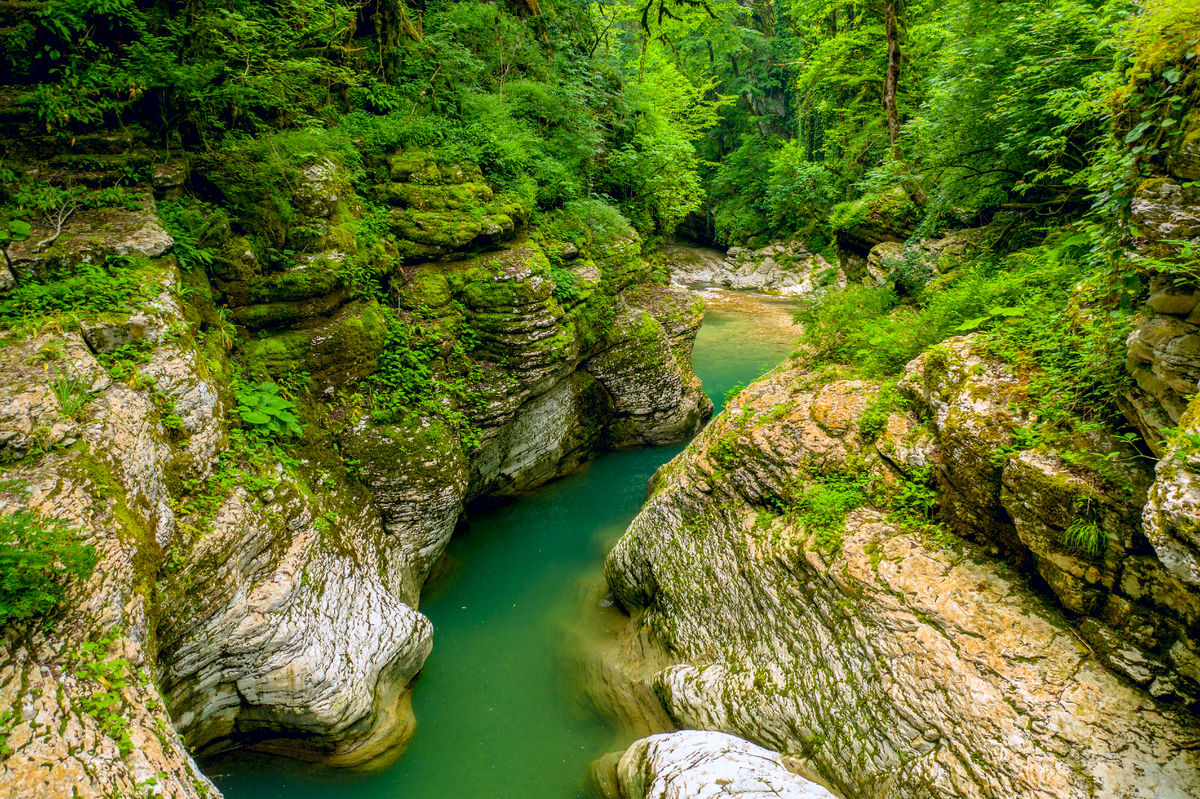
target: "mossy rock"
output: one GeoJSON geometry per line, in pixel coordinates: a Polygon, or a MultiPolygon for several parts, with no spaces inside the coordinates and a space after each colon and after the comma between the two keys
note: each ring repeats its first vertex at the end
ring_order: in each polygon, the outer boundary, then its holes
{"type": "Polygon", "coordinates": [[[454,297],[451,282],[445,271],[433,264],[421,266],[408,282],[399,287],[397,293],[401,305],[411,310],[421,310],[436,311],[448,305],[454,297]]]}
{"type": "Polygon", "coordinates": [[[254,303],[275,302],[292,302],[310,299],[331,293],[344,286],[341,264],[332,258],[317,257],[284,272],[259,276],[251,280],[249,300],[254,303]]]}
{"type": "Polygon", "coordinates": [[[378,304],[357,302],[346,306],[336,317],[320,327],[287,331],[249,342],[244,349],[246,360],[253,373],[278,378],[297,371],[308,372],[319,388],[339,388],[374,373],[387,336],[387,324],[385,312],[378,304]]]}
{"type": "Polygon", "coordinates": [[[362,476],[368,484],[397,483],[413,486],[427,485],[435,490],[458,481],[465,481],[467,468],[458,437],[451,426],[439,418],[413,415],[399,422],[383,425],[366,422],[363,427],[346,436],[343,444],[346,457],[361,461],[362,476]]]}
{"type": "Polygon", "coordinates": [[[602,278],[602,282],[614,292],[620,291],[635,283],[647,280],[649,275],[649,266],[642,256],[640,238],[631,231],[631,236],[617,241],[597,252],[587,252],[593,258],[602,278]]]}
{"type": "Polygon", "coordinates": [[[380,193],[384,195],[391,204],[407,208],[436,211],[482,209],[485,204],[491,202],[494,197],[491,187],[485,183],[471,183],[440,185],[427,185],[412,183],[392,183],[380,188],[380,193]]]}
{"type": "MultiPolygon", "coordinates": [[[[404,256],[420,256],[444,254],[465,249],[492,228],[485,224],[482,209],[475,213],[460,211],[425,211],[413,209],[395,210],[391,213],[391,226],[393,234],[399,239],[397,245],[404,256]]],[[[496,225],[495,234],[502,233],[504,229],[496,225]]]]}
{"type": "Polygon", "coordinates": [[[339,289],[334,292],[306,300],[290,302],[276,302],[246,305],[235,308],[231,316],[232,322],[254,330],[283,327],[295,327],[329,315],[347,300],[348,294],[345,290],[339,289]]]}
{"type": "Polygon", "coordinates": [[[836,232],[839,246],[854,253],[866,256],[874,246],[886,241],[901,242],[907,239],[915,224],[916,218],[912,201],[902,187],[896,187],[880,194],[865,196],[856,200],[836,205],[830,216],[830,224],[836,232]]]}
{"type": "Polygon", "coordinates": [[[548,278],[550,264],[543,250],[534,241],[527,240],[499,252],[487,254],[462,265],[466,279],[464,294],[468,306],[486,312],[512,308],[519,305],[546,301],[552,294],[555,286],[548,278]]]}
{"type": "Polygon", "coordinates": [[[478,165],[466,163],[455,163],[424,150],[408,150],[390,155],[387,159],[389,175],[393,181],[429,184],[437,184],[478,182],[482,181],[482,172],[478,165]]]}

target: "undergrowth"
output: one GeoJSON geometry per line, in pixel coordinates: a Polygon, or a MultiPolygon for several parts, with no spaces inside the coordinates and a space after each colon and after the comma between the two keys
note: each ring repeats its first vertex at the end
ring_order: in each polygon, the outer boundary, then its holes
{"type": "Polygon", "coordinates": [[[99,559],[94,547],[82,541],[80,530],[66,523],[23,508],[0,515],[0,628],[10,624],[49,620],[65,598],[71,582],[87,580],[99,559]]]}
{"type": "MultiPolygon", "coordinates": [[[[989,254],[961,264],[925,284],[911,297],[902,298],[893,285],[869,286],[855,285],[813,300],[798,311],[797,320],[805,325],[801,342],[813,362],[845,364],[856,376],[894,380],[907,363],[930,347],[956,335],[973,335],[983,353],[1006,365],[1021,378],[1016,405],[1034,420],[1025,441],[1028,446],[1055,447],[1097,475],[1119,481],[1111,457],[1093,451],[1081,440],[1090,433],[1118,428],[1122,421],[1114,399],[1132,383],[1124,367],[1125,343],[1145,293],[1142,273],[1130,264],[1097,256],[1104,242],[1096,242],[1088,232],[1053,231],[1043,243],[1005,255],[989,254]]],[[[896,401],[887,387],[865,417],[864,437],[874,439],[887,421],[882,403],[896,401]]]]}

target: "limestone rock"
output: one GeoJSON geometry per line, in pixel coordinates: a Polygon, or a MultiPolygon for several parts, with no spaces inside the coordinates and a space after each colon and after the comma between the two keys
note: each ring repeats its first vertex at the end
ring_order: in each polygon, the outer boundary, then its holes
{"type": "Polygon", "coordinates": [[[898,268],[907,260],[915,265],[917,271],[924,270],[929,277],[952,270],[972,249],[977,248],[981,229],[967,229],[952,232],[939,239],[923,239],[913,243],[902,243],[894,241],[883,241],[871,248],[863,267],[867,280],[876,284],[885,284],[893,281],[898,268]]]}
{"type": "Polygon", "coordinates": [[[937,472],[943,515],[953,530],[961,535],[996,539],[1004,542],[1013,543],[1013,532],[1004,524],[999,495],[1003,462],[996,457],[997,450],[1011,442],[1013,428],[1027,422],[1012,410],[1011,399],[1019,388],[1017,377],[1002,366],[989,362],[974,351],[970,337],[951,339],[924,353],[907,366],[898,389],[925,412],[938,436],[939,455],[937,472]]]}
{"type": "Polygon", "coordinates": [[[90,581],[72,592],[66,614],[57,627],[24,635],[5,629],[0,661],[0,704],[16,711],[5,737],[10,753],[0,764],[0,784],[10,797],[71,795],[89,797],[138,794],[156,782],[160,795],[191,798],[214,793],[171,728],[162,697],[151,676],[156,667],[152,591],[163,550],[176,544],[178,530],[166,473],[202,474],[223,437],[217,394],[188,337],[161,342],[141,368],[157,380],[158,395],[110,379],[78,334],[44,332],[9,345],[1,356],[0,435],[8,451],[0,513],[23,507],[70,523],[98,550],[99,563],[90,581]],[[101,682],[78,676],[82,658],[92,658],[127,681],[116,722],[94,709],[107,689],[101,682]],[[188,445],[175,448],[157,403],[171,402],[190,432],[188,445]],[[83,391],[88,395],[72,420],[54,395],[56,388],[62,396],[83,391]],[[75,390],[63,390],[63,377],[77,381],[75,390]],[[89,655],[79,646],[87,640],[96,647],[89,655]]]}
{"type": "Polygon", "coordinates": [[[101,259],[111,255],[155,258],[167,252],[175,243],[161,224],[152,194],[146,193],[140,199],[140,207],[135,210],[115,207],[77,211],[66,218],[59,236],[51,243],[42,245],[55,235],[56,230],[43,224],[36,225],[28,239],[10,244],[7,251],[10,267],[17,278],[43,276],[55,270],[64,269],[81,262],[101,259]]]}
{"type": "Polygon", "coordinates": [[[389,155],[388,161],[391,179],[395,181],[386,191],[392,203],[391,226],[400,254],[409,260],[421,260],[446,256],[492,245],[512,238],[528,219],[531,209],[524,201],[495,196],[477,165],[447,162],[432,154],[417,149],[389,155]]]}
{"type": "MultiPolygon", "coordinates": [[[[1194,716],[1157,703],[1176,695],[1194,663],[1182,616],[1192,599],[1183,587],[1142,566],[1127,582],[1118,567],[1088,584],[1106,592],[1103,605],[1074,632],[1055,599],[1032,588],[1023,575],[971,542],[923,538],[863,496],[864,506],[848,513],[838,544],[824,543],[807,525],[804,511],[780,512],[780,501],[834,472],[874,477],[880,487],[896,479],[888,443],[866,444],[856,421],[878,391],[872,383],[843,381],[819,387],[796,367],[777,370],[749,387],[652,481],[652,497],[606,559],[607,584],[632,616],[614,644],[645,662],[636,642],[657,642],[660,662],[650,672],[626,671],[657,704],[680,726],[731,733],[776,751],[844,795],[859,797],[1189,797],[1200,791],[1200,755],[1189,746],[1196,729],[1194,716]],[[1162,629],[1139,638],[1146,621],[1156,617],[1162,629]]],[[[947,519],[966,529],[989,508],[1000,517],[1022,505],[1016,527],[1055,524],[1056,492],[1087,494],[1090,488],[1035,453],[1017,453],[1017,466],[989,458],[1012,424],[1003,395],[1019,379],[983,359],[965,339],[912,363],[904,383],[921,417],[894,424],[903,441],[905,425],[932,427],[933,460],[951,474],[938,479],[938,498],[947,519]],[[1002,475],[1016,480],[1012,494],[1003,494],[1002,475]],[[1016,477],[1022,467],[1042,476],[1016,477]]],[[[1114,542],[1137,533],[1117,525],[1114,542]]],[[[1059,553],[1035,543],[1049,560],[1059,553]]]]}
{"type": "Polygon", "coordinates": [[[1200,236],[1200,189],[1187,186],[1165,177],[1157,177],[1149,180],[1139,186],[1134,195],[1131,208],[1134,222],[1144,235],[1162,240],[1182,240],[1200,236]]]}
{"type": "Polygon", "coordinates": [[[415,606],[424,579],[448,542],[461,512],[468,483],[469,469],[457,439],[444,422],[435,419],[413,417],[406,424],[376,425],[368,420],[358,422],[342,440],[345,457],[359,464],[360,478],[371,491],[372,500],[381,513],[392,570],[401,576],[392,587],[396,594],[415,606]]]}
{"type": "Polygon", "coordinates": [[[1123,397],[1123,406],[1127,416],[1142,432],[1151,448],[1160,456],[1164,453],[1161,437],[1162,430],[1175,425],[1186,410],[1188,397],[1200,388],[1200,314],[1197,309],[1200,287],[1162,275],[1152,277],[1147,307],[1128,339],[1127,366],[1138,386],[1123,397]]]}
{"type": "Polygon", "coordinates": [[[845,285],[845,276],[818,254],[811,253],[799,242],[776,242],[757,250],[732,248],[723,256],[718,250],[675,244],[664,249],[672,280],[678,284],[697,283],[711,283],[736,289],[753,290],[786,295],[809,295],[829,285],[845,285]]]}
{"type": "Polygon", "coordinates": [[[691,346],[701,321],[703,304],[680,289],[663,291],[645,298],[657,313],[635,304],[641,297],[632,297],[614,321],[609,338],[614,344],[584,363],[583,367],[600,382],[612,407],[609,428],[610,439],[618,445],[663,444],[681,440],[695,432],[712,411],[712,405],[691,370],[691,346]]]}
{"type": "Polygon", "coordinates": [[[1181,436],[1166,452],[1157,465],[1155,481],[1143,514],[1146,533],[1164,567],[1173,577],[1194,588],[1200,588],[1200,446],[1195,445],[1200,432],[1200,399],[1194,399],[1181,419],[1181,436]]]}
{"type": "Polygon", "coordinates": [[[1177,150],[1169,155],[1167,161],[1168,168],[1172,175],[1183,181],[1189,181],[1200,180],[1200,141],[1193,137],[1180,142],[1177,150]]]}
{"type": "Polygon", "coordinates": [[[303,182],[297,187],[296,198],[297,207],[307,216],[315,218],[329,218],[334,212],[343,189],[340,184],[346,180],[339,173],[338,167],[326,157],[318,163],[309,165],[302,170],[303,182]]]}
{"type": "Polygon", "coordinates": [[[614,789],[605,799],[716,799],[723,796],[732,799],[750,799],[767,795],[784,799],[836,799],[827,789],[789,771],[779,754],[741,739],[719,732],[687,730],[648,737],[637,741],[626,750],[615,764],[614,789]]]}
{"type": "Polygon", "coordinates": [[[340,520],[341,530],[321,530],[320,515],[297,489],[284,483],[265,504],[236,491],[218,512],[211,531],[196,545],[171,591],[176,600],[160,631],[164,692],[176,727],[193,749],[224,748],[247,741],[259,749],[359,768],[396,757],[414,728],[406,690],[430,651],[432,627],[426,618],[398,599],[399,591],[384,578],[389,564],[379,523],[368,514],[340,520]]]}

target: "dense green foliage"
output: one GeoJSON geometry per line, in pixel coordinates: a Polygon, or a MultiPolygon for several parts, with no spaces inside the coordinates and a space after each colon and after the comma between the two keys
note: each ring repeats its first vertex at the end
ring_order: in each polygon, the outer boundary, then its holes
{"type": "MultiPolygon", "coordinates": [[[[350,161],[400,146],[418,147],[479,164],[495,187],[547,210],[606,199],[617,203],[644,236],[669,235],[682,223],[733,244],[799,234],[821,250],[838,231],[861,221],[867,199],[901,188],[897,206],[909,231],[987,220],[1007,208],[1081,211],[1095,182],[1096,147],[1110,133],[1111,95],[1123,82],[1134,54],[1189,17],[1193,0],[1138,16],[1131,0],[912,1],[898,4],[898,141],[891,145],[883,100],[889,58],[883,5],[801,0],[774,3],[562,0],[513,6],[449,0],[422,3],[297,0],[283,4],[200,2],[150,5],[90,0],[50,0],[25,19],[0,55],[26,90],[23,99],[51,130],[69,131],[120,120],[151,125],[165,137],[180,135],[185,147],[212,153],[209,164],[229,175],[226,198],[251,205],[261,198],[236,188],[249,173],[264,181],[312,151],[350,161]]],[[[1148,146],[1157,130],[1181,129],[1181,69],[1162,71],[1166,86],[1133,88],[1157,116],[1130,121],[1130,141],[1148,146]]]]}
{"type": "Polygon", "coordinates": [[[235,395],[238,403],[237,410],[242,420],[253,433],[271,438],[285,438],[298,435],[302,432],[298,420],[294,403],[279,394],[279,387],[273,383],[263,382],[255,385],[240,384],[235,387],[235,395]]]}
{"type": "Polygon", "coordinates": [[[80,541],[78,531],[66,523],[45,517],[24,508],[0,515],[0,627],[47,618],[63,600],[70,580],[86,580],[96,564],[97,555],[93,547],[80,541]]]}

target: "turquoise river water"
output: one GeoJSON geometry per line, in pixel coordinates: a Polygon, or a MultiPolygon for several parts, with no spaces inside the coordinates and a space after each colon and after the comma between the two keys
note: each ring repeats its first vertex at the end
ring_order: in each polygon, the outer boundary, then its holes
{"type": "MultiPolygon", "coordinates": [[[[552,483],[515,502],[473,515],[468,532],[455,537],[447,551],[452,572],[422,598],[421,610],[434,622],[434,648],[412,693],[417,728],[409,748],[393,767],[372,776],[309,768],[295,762],[247,756],[207,763],[206,770],[229,799],[570,799],[577,796],[590,762],[614,747],[613,731],[604,721],[586,709],[565,665],[566,625],[579,616],[581,599],[578,584],[583,575],[594,574],[606,551],[637,512],[645,496],[646,483],[655,470],[683,448],[679,445],[623,451],[604,455],[579,472],[552,483]]],[[[716,291],[694,348],[694,368],[719,410],[725,393],[736,384],[748,382],[778,364],[791,349],[796,333],[788,323],[788,307],[780,301],[716,291]]]]}

